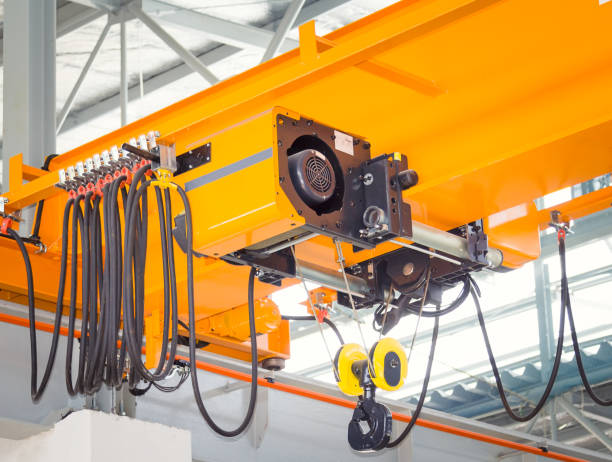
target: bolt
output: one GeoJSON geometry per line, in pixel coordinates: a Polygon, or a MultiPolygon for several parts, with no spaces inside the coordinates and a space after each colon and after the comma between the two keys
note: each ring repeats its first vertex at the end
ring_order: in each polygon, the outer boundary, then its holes
{"type": "Polygon", "coordinates": [[[353,141],[353,143],[356,147],[360,142],[360,140],[356,138],[353,141]]]}
{"type": "Polygon", "coordinates": [[[336,223],[336,227],[339,228],[341,228],[343,223],[341,222],[343,221],[337,221],[336,223]]]}
{"type": "Polygon", "coordinates": [[[370,149],[370,145],[371,146],[369,142],[364,142],[364,144],[362,145],[364,149],[370,149]]]}
{"type": "Polygon", "coordinates": [[[282,146],[282,142],[280,139],[278,142],[278,146],[281,147],[282,146]]]}
{"type": "Polygon", "coordinates": [[[313,122],[312,120],[309,120],[305,123],[307,123],[307,126],[312,126],[313,122]]]}
{"type": "Polygon", "coordinates": [[[414,264],[410,262],[406,264],[405,264],[402,269],[402,273],[404,276],[408,276],[412,274],[414,271],[414,264]]]}

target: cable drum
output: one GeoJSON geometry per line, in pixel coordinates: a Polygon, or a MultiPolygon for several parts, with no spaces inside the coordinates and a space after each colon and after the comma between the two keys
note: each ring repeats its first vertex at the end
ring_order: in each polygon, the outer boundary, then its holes
{"type": "Polygon", "coordinates": [[[290,175],[294,188],[301,199],[309,206],[314,208],[328,201],[332,196],[336,187],[336,177],[332,165],[325,155],[318,151],[313,149],[307,149],[294,154],[289,157],[289,169],[290,175]]]}

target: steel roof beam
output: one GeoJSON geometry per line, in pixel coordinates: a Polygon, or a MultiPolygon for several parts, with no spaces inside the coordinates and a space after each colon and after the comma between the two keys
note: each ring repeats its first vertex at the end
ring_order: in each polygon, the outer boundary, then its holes
{"type": "Polygon", "coordinates": [[[283,44],[287,43],[287,35],[294,23],[306,0],[293,0],[291,4],[288,7],[276,31],[264,53],[261,62],[264,62],[276,56],[283,44]]]}
{"type": "MultiPolygon", "coordinates": [[[[225,19],[187,9],[177,7],[158,0],[143,0],[142,9],[160,21],[195,30],[209,37],[214,41],[239,48],[257,48],[266,49],[275,35],[274,32],[253,26],[236,23],[225,19]]],[[[298,41],[287,38],[281,49],[287,51],[298,46],[298,41]]]]}
{"type": "MultiPolygon", "coordinates": [[[[60,133],[79,126],[106,113],[116,109],[119,105],[119,92],[84,109],[71,113],[67,118],[60,133]]],[[[184,62],[175,67],[155,75],[144,81],[144,90],[147,94],[160,89],[194,72],[184,62]]],[[[321,0],[304,7],[295,22],[294,27],[304,23],[330,11],[350,1],[351,0],[321,0]]],[[[202,63],[208,66],[238,53],[241,49],[228,45],[222,45],[197,56],[202,63]]],[[[128,92],[128,100],[137,100],[140,96],[140,85],[133,85],[128,92]]],[[[276,28],[279,21],[274,21],[265,27],[276,28]]]]}
{"type": "Polygon", "coordinates": [[[209,84],[213,85],[218,82],[217,78],[198,58],[185,48],[170,34],[149,16],[138,7],[134,5],[129,5],[128,10],[133,14],[170,48],[194,71],[200,74],[209,84]]]}

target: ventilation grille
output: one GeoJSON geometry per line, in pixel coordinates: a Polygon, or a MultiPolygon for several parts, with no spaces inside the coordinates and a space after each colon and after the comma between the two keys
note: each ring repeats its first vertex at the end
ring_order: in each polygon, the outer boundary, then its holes
{"type": "Polygon", "coordinates": [[[312,156],[307,159],[305,171],[308,182],[314,190],[320,193],[327,193],[333,186],[332,173],[329,164],[325,162],[325,160],[317,156],[312,156]]]}

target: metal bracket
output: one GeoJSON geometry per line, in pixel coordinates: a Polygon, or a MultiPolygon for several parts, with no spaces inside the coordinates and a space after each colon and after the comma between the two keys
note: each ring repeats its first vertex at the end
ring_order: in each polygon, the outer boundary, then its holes
{"type": "MultiPolygon", "coordinates": [[[[258,387],[257,396],[257,405],[248,431],[249,439],[254,448],[260,448],[264,438],[269,422],[269,388],[265,387],[258,387]]],[[[243,396],[246,402],[248,402],[250,390],[246,389],[243,396]]]]}
{"type": "Polygon", "coordinates": [[[487,257],[488,251],[488,239],[484,231],[483,219],[479,219],[466,225],[466,230],[467,248],[469,256],[472,261],[486,265],[489,264],[487,257]]]}

